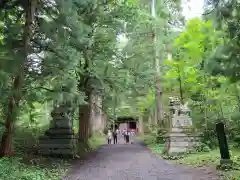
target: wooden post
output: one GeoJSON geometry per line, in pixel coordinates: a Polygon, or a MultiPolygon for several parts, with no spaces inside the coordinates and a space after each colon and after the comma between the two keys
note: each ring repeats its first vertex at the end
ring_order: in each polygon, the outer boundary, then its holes
{"type": "Polygon", "coordinates": [[[220,152],[221,156],[220,165],[224,164],[228,164],[230,163],[231,165],[232,161],[230,159],[229,148],[228,150],[228,145],[226,137],[224,128],[224,124],[222,122],[217,124],[216,125],[216,129],[219,145],[220,152]]]}

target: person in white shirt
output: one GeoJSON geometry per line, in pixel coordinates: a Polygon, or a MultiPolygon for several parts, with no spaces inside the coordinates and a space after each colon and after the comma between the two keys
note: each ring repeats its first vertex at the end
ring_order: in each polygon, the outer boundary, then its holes
{"type": "Polygon", "coordinates": [[[127,130],[125,133],[125,139],[126,143],[129,143],[130,137],[130,132],[127,130]]]}
{"type": "Polygon", "coordinates": [[[111,130],[108,130],[107,136],[108,144],[111,144],[112,137],[112,133],[111,130]]]}

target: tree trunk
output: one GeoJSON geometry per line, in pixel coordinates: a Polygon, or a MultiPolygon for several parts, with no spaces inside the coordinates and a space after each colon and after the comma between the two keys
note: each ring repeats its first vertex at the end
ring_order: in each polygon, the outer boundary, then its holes
{"type": "Polygon", "coordinates": [[[180,67],[178,66],[177,66],[178,80],[179,84],[179,88],[180,98],[181,104],[184,104],[183,92],[182,83],[181,75],[180,71],[180,67]]]}
{"type": "Polygon", "coordinates": [[[9,100],[8,105],[8,111],[7,116],[5,122],[5,130],[3,134],[1,142],[0,155],[1,157],[5,156],[9,156],[13,154],[12,133],[13,135],[14,126],[13,128],[14,124],[13,118],[14,119],[17,117],[13,117],[15,111],[16,111],[15,107],[16,107],[14,98],[13,98],[9,100]]]}
{"type": "Polygon", "coordinates": [[[83,142],[87,140],[88,138],[89,132],[88,132],[90,115],[90,108],[88,104],[86,105],[80,105],[79,108],[79,133],[78,131],[79,137],[79,141],[83,141],[83,142]]]}
{"type": "MultiPolygon", "coordinates": [[[[162,95],[161,78],[161,73],[160,66],[162,58],[162,57],[160,58],[159,48],[157,42],[157,38],[156,25],[154,25],[153,30],[152,38],[153,38],[155,54],[154,64],[156,69],[155,70],[155,90],[156,96],[155,94],[156,102],[156,116],[157,122],[162,128],[164,125],[163,112],[162,95]]],[[[152,0],[151,7],[152,16],[155,20],[156,18],[156,0],[152,0]]]]}
{"type": "Polygon", "coordinates": [[[1,157],[6,156],[12,155],[13,154],[13,150],[12,137],[14,128],[14,124],[17,116],[16,116],[19,105],[19,103],[21,99],[21,94],[24,77],[24,69],[27,61],[27,57],[30,52],[30,41],[32,33],[32,25],[35,9],[34,2],[30,0],[28,0],[27,4],[26,2],[26,7],[24,7],[25,11],[25,22],[23,39],[23,43],[24,45],[22,50],[22,54],[23,62],[21,63],[17,74],[13,81],[12,93],[11,93],[9,98],[7,110],[8,110],[6,117],[5,124],[5,130],[2,137],[1,141],[0,154],[1,157]]]}
{"type": "Polygon", "coordinates": [[[81,142],[87,141],[88,137],[89,139],[90,133],[90,118],[91,110],[90,93],[86,93],[86,96],[85,101],[89,104],[80,105],[79,108],[79,133],[78,131],[79,137],[79,141],[83,141],[81,142]]]}

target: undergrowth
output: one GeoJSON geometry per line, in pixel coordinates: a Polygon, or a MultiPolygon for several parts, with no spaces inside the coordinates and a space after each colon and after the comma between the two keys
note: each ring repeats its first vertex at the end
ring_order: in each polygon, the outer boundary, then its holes
{"type": "Polygon", "coordinates": [[[56,159],[49,159],[46,161],[46,159],[41,157],[30,159],[29,162],[25,162],[25,161],[24,157],[19,155],[14,157],[0,159],[0,179],[3,180],[43,180],[47,179],[50,180],[59,180],[62,175],[67,171],[68,163],[61,160],[56,161],[56,159]],[[48,164],[41,164],[40,162],[44,163],[44,161],[48,162],[48,164]]]}
{"type": "Polygon", "coordinates": [[[90,152],[94,151],[98,149],[100,145],[104,144],[105,138],[102,134],[95,134],[95,135],[89,138],[87,142],[81,143],[78,144],[78,153],[77,151],[78,156],[83,157],[89,153],[90,152]]]}
{"type": "MultiPolygon", "coordinates": [[[[56,158],[43,157],[36,154],[37,145],[36,147],[38,136],[42,134],[47,128],[42,127],[38,129],[36,128],[32,128],[18,127],[14,135],[14,150],[15,154],[11,157],[5,157],[0,159],[0,180],[59,180],[67,171],[71,162],[71,160],[56,158]]],[[[91,151],[96,150],[99,146],[99,145],[103,144],[104,138],[98,134],[91,137],[87,142],[87,146],[83,146],[78,152],[80,158],[91,151]]],[[[0,129],[0,133],[2,132],[0,129]]]]}
{"type": "Polygon", "coordinates": [[[37,146],[36,146],[39,135],[43,133],[48,127],[35,128],[17,127],[13,137],[14,151],[14,155],[10,157],[5,157],[0,159],[0,179],[3,180],[46,180],[44,179],[53,180],[59,180],[62,175],[68,170],[69,161],[60,159],[44,157],[40,156],[36,154],[37,146]]]}
{"type": "Polygon", "coordinates": [[[156,137],[155,139],[154,135],[150,134],[145,134],[147,135],[141,136],[136,137],[140,140],[144,142],[144,143],[150,150],[158,155],[160,155],[164,147],[164,144],[160,143],[156,143],[156,137]]]}

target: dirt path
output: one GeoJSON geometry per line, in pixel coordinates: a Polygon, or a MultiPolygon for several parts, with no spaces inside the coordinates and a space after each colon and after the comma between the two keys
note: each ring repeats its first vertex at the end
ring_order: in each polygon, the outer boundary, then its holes
{"type": "Polygon", "coordinates": [[[94,156],[87,160],[76,163],[71,171],[70,171],[68,176],[62,180],[216,180],[218,179],[213,173],[202,170],[191,169],[178,165],[171,164],[170,162],[161,159],[155,155],[150,152],[147,148],[139,144],[121,144],[113,145],[115,144],[108,145],[104,145],[98,150],[94,156]]]}

